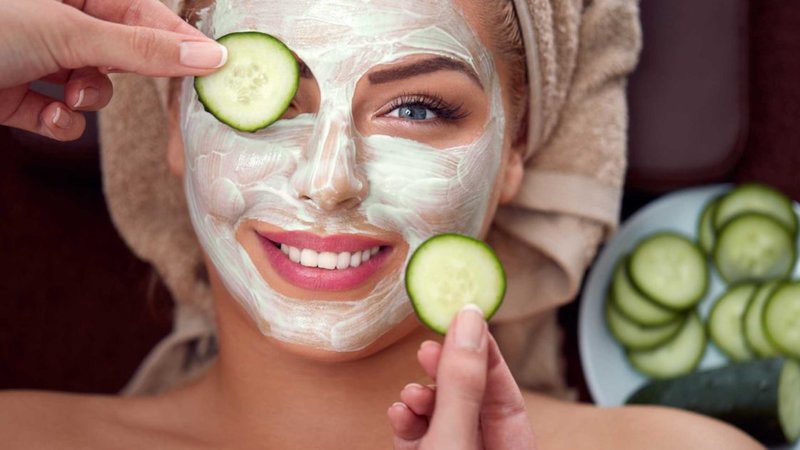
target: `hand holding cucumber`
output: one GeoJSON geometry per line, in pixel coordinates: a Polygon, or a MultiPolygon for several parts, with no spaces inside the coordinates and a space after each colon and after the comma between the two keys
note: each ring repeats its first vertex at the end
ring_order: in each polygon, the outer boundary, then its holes
{"type": "Polygon", "coordinates": [[[524,399],[500,353],[496,343],[489,333],[481,312],[472,305],[461,310],[450,327],[443,345],[430,341],[424,342],[418,353],[418,361],[427,374],[437,382],[435,388],[411,384],[405,387],[400,394],[401,401],[391,406],[388,413],[394,433],[394,444],[396,450],[419,449],[532,449],[536,447],[524,399]]]}
{"type": "Polygon", "coordinates": [[[23,129],[60,140],[78,139],[85,127],[85,120],[80,111],[96,111],[111,101],[112,85],[106,74],[109,68],[151,76],[181,76],[210,74],[225,62],[226,50],[183,21],[158,0],[4,0],[0,5],[0,117],[0,125],[23,129]],[[40,80],[63,84],[65,88],[65,101],[61,102],[29,90],[29,82],[40,80]]]}

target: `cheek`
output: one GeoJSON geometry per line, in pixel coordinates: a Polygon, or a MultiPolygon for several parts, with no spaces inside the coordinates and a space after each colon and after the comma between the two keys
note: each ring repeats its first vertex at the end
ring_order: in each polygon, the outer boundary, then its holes
{"type": "Polygon", "coordinates": [[[401,231],[412,245],[437,233],[454,232],[476,236],[480,232],[489,203],[500,160],[498,151],[489,145],[495,140],[494,134],[489,133],[470,145],[443,150],[437,150],[407,141],[381,137],[367,138],[368,146],[381,150],[368,151],[372,156],[367,168],[370,177],[371,201],[366,208],[369,221],[379,226],[401,231]]]}

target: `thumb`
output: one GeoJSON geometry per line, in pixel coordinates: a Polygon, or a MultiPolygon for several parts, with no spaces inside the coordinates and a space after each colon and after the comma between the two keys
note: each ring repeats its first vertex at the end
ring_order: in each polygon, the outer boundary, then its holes
{"type": "Polygon", "coordinates": [[[488,329],[481,310],[473,305],[466,305],[454,320],[446,337],[437,372],[436,406],[429,428],[429,434],[439,443],[433,448],[455,448],[462,449],[481,448],[479,428],[479,420],[486,384],[488,360],[488,329]]]}
{"type": "Polygon", "coordinates": [[[69,27],[61,40],[62,52],[53,52],[67,59],[58,61],[62,67],[73,69],[87,66],[96,67],[107,67],[148,76],[165,77],[172,77],[209,74],[223,65],[227,59],[227,51],[225,47],[207,38],[140,26],[133,26],[104,21],[81,13],[75,27],[69,27]]]}

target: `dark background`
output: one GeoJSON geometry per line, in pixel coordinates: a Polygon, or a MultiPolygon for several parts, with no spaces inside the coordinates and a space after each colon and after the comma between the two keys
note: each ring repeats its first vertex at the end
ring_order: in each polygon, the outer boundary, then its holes
{"type": "MultiPolygon", "coordinates": [[[[90,129],[81,141],[64,146],[0,127],[0,253],[0,389],[23,388],[84,392],[113,393],[121,388],[151,347],[171,329],[171,303],[168,293],[149,267],[132,255],[119,237],[108,216],[101,188],[95,129],[90,129]]],[[[752,0],[742,28],[746,66],[740,81],[748,92],[743,108],[747,111],[741,142],[718,172],[710,171],[703,181],[762,181],[782,190],[800,201],[800,183],[796,174],[800,165],[800,2],[793,0],[752,0]]],[[[562,310],[559,318],[567,331],[566,351],[569,362],[569,379],[588,400],[577,356],[576,326],[578,306],[575,302],[562,310]]],[[[623,218],[664,191],[664,185],[646,185],[640,176],[626,188],[623,206],[623,218]]],[[[693,182],[689,179],[672,183],[671,189],[693,182]]],[[[645,23],[645,50],[648,35],[645,23]]]]}

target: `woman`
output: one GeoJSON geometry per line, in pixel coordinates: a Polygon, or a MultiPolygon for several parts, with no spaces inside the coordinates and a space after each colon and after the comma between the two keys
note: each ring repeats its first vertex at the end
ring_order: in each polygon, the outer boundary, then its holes
{"type": "Polygon", "coordinates": [[[519,101],[519,52],[507,51],[491,30],[503,25],[508,4],[466,0],[388,2],[336,1],[219,0],[213,6],[197,5],[200,29],[215,36],[251,28],[268,32],[285,41],[305,67],[298,95],[283,120],[253,136],[232,131],[203,110],[188,79],[173,90],[167,158],[172,171],[183,178],[192,222],[205,254],[218,331],[219,355],[215,364],[196,381],[156,396],[117,398],[28,393],[7,393],[2,400],[3,435],[11,435],[11,446],[174,448],[388,448],[393,441],[396,448],[671,448],[702,445],[711,448],[758,448],[751,440],[727,426],[688,414],[651,408],[601,410],[557,401],[518,389],[483,321],[469,307],[460,313],[442,346],[412,315],[402,287],[402,270],[410,252],[427,236],[448,230],[485,237],[498,205],[514,199],[522,182],[523,158],[534,134],[525,122],[527,101],[519,101]],[[337,268],[322,267],[326,252],[337,256],[337,268]]]}

